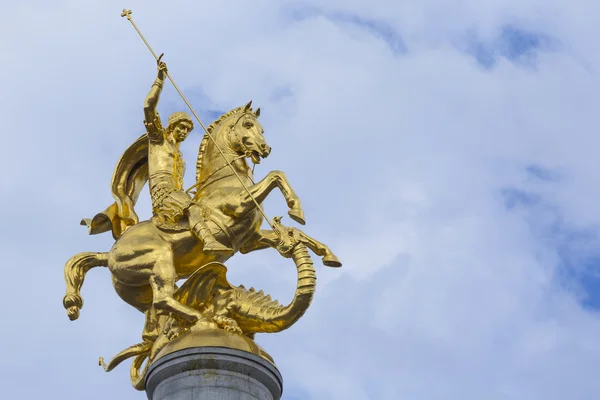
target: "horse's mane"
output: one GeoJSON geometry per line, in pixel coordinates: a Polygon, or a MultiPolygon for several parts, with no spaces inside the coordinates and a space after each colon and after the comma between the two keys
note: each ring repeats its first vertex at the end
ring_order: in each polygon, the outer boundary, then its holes
{"type": "MultiPolygon", "coordinates": [[[[199,149],[196,166],[196,182],[199,182],[200,178],[200,174],[203,166],[204,157],[209,139],[210,141],[209,135],[205,133],[201,142],[199,149]]],[[[208,133],[212,134],[215,129],[225,120],[229,117],[244,111],[244,106],[240,106],[223,114],[216,120],[210,124],[207,128],[208,133]]]]}

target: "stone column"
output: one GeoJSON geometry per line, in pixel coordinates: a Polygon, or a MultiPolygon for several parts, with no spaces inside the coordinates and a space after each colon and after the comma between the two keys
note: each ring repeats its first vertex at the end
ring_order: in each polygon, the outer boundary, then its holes
{"type": "Polygon", "coordinates": [[[282,392],[282,377],[276,367],[263,358],[249,352],[230,348],[206,346],[182,349],[159,358],[149,368],[146,381],[146,392],[149,400],[197,400],[201,399],[222,400],[280,400],[282,392]]]}

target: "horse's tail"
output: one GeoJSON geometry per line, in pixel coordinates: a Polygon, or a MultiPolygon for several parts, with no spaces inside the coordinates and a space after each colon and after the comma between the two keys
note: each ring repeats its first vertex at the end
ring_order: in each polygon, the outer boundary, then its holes
{"type": "Polygon", "coordinates": [[[63,304],[70,320],[76,320],[79,316],[79,312],[83,305],[83,300],[80,294],[80,291],[83,284],[86,273],[92,268],[100,266],[108,266],[108,253],[104,252],[100,253],[96,252],[84,252],[74,256],[66,263],[64,272],[67,289],[66,294],[63,300],[63,304]]]}

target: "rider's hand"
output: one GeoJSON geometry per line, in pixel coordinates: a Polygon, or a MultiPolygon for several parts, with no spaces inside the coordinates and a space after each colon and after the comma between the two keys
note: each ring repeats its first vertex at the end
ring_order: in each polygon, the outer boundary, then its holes
{"type": "Polygon", "coordinates": [[[162,80],[166,77],[167,71],[167,67],[165,62],[159,60],[158,61],[158,78],[162,80]]]}

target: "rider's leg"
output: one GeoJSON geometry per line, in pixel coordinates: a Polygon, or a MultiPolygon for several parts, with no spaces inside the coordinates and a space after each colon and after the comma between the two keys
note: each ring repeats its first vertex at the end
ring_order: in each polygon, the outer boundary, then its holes
{"type": "Polygon", "coordinates": [[[203,211],[201,206],[197,204],[192,204],[188,209],[189,223],[192,231],[199,239],[203,241],[204,245],[203,250],[228,255],[232,254],[233,250],[216,240],[207,225],[203,215],[203,211]]]}

